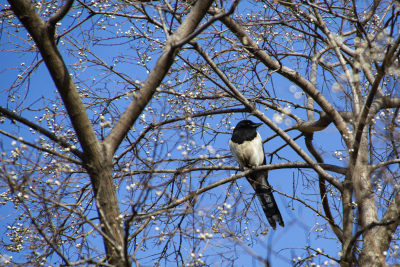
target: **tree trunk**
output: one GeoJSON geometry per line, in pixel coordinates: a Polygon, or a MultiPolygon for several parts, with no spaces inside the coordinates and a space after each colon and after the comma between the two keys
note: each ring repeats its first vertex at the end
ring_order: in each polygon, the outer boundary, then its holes
{"type": "Polygon", "coordinates": [[[106,150],[106,146],[102,145],[98,145],[99,149],[98,153],[88,160],[86,167],[90,176],[97,208],[100,219],[104,242],[107,258],[107,262],[115,266],[130,266],[128,255],[125,254],[124,234],[122,224],[122,220],[115,188],[113,183],[112,170],[112,158],[106,150]]]}
{"type": "Polygon", "coordinates": [[[367,134],[364,130],[359,147],[359,153],[354,167],[352,180],[353,178],[354,191],[359,214],[361,229],[366,229],[363,233],[363,242],[362,251],[359,260],[360,266],[385,266],[385,257],[379,243],[379,239],[376,235],[377,230],[376,226],[369,229],[370,224],[378,222],[378,218],[375,199],[371,181],[368,160],[369,151],[368,150],[367,134]]]}

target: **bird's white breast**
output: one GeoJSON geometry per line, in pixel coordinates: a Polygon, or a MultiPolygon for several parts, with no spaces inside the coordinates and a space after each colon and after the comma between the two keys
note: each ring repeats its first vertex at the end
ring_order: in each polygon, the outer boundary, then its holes
{"type": "Polygon", "coordinates": [[[241,144],[238,144],[230,140],[229,143],[231,151],[235,158],[238,162],[242,168],[249,167],[256,167],[262,165],[264,160],[265,155],[264,154],[262,141],[258,132],[256,138],[250,141],[245,141],[241,144]]]}

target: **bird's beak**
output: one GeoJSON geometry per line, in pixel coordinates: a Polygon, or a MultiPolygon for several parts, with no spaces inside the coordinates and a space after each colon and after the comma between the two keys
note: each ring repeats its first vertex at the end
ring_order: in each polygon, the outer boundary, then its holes
{"type": "Polygon", "coordinates": [[[263,123],[254,123],[254,127],[256,128],[260,127],[263,123]]]}

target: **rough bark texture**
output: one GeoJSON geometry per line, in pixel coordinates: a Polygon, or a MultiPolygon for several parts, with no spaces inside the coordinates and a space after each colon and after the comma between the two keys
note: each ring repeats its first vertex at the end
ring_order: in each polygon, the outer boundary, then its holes
{"type": "MultiPolygon", "coordinates": [[[[367,141],[365,137],[367,133],[365,133],[360,145],[359,154],[353,172],[352,178],[353,180],[356,202],[358,206],[360,215],[360,224],[362,228],[366,228],[369,225],[378,221],[378,217],[376,208],[375,199],[368,168],[368,152],[367,141]]],[[[382,252],[376,235],[376,229],[374,228],[368,230],[363,233],[364,242],[363,243],[363,247],[360,259],[360,266],[372,266],[378,262],[381,267],[385,261],[385,257],[382,252]]]]}

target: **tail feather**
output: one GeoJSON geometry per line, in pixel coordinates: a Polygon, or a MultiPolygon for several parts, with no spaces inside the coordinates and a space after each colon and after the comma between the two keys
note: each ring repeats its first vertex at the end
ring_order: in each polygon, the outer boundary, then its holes
{"type": "Polygon", "coordinates": [[[280,224],[278,225],[284,226],[284,223],[278,207],[275,200],[270,186],[266,187],[264,186],[260,186],[260,187],[256,189],[256,192],[257,196],[261,203],[261,205],[266,216],[269,222],[273,229],[277,228],[276,227],[276,223],[280,224]]]}
{"type": "Polygon", "coordinates": [[[247,178],[255,190],[257,196],[261,204],[263,210],[269,223],[274,230],[277,223],[283,227],[284,223],[280,212],[276,202],[270,185],[267,180],[267,174],[264,172],[260,172],[254,174],[247,178]]]}

